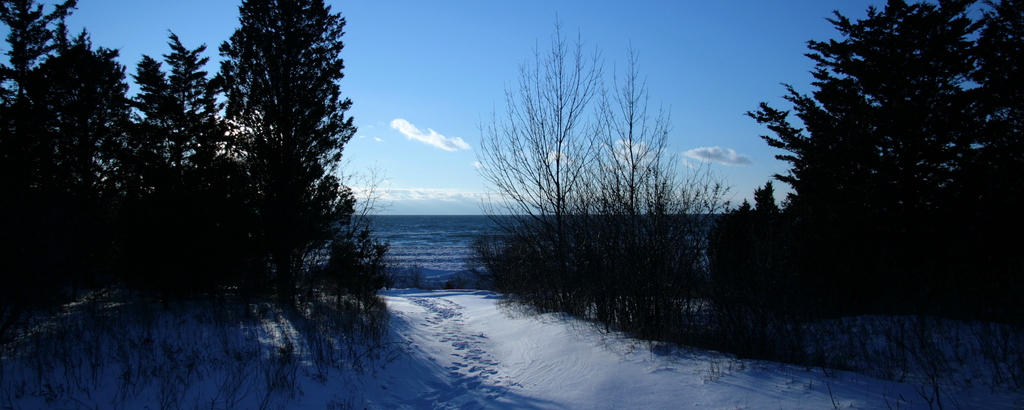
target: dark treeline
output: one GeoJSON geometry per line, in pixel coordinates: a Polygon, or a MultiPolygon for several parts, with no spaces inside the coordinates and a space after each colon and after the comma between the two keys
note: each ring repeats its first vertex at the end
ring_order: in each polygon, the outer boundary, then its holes
{"type": "MultiPolygon", "coordinates": [[[[839,15],[831,21],[843,36],[841,40],[809,43],[810,57],[816,64],[814,90],[809,96],[790,89],[787,98],[799,123],[794,123],[789,114],[765,104],[749,115],[773,131],[764,140],[788,153],[778,156],[792,165],[790,172],[776,177],[794,188],[781,215],[773,208],[738,209],[722,220],[721,246],[730,247],[730,241],[752,241],[762,247],[778,251],[778,257],[768,258],[738,249],[719,256],[758,265],[772,280],[790,275],[790,289],[800,310],[812,305],[822,315],[845,315],[876,312],[933,314],[1021,323],[1024,305],[1019,296],[1024,280],[1024,221],[1018,211],[1024,199],[1024,143],[1021,50],[1024,40],[1024,2],[1004,1],[984,8],[985,14],[975,18],[978,2],[964,1],[912,4],[892,0],[885,8],[869,10],[866,20],[852,21],[839,15]],[[767,230],[779,235],[724,234],[743,229],[750,231],[767,230]]],[[[725,262],[718,265],[724,273],[736,270],[725,262]]],[[[770,196],[771,185],[759,192],[770,196]]]]}
{"type": "Polygon", "coordinates": [[[765,104],[748,115],[771,130],[766,143],[787,152],[779,158],[792,164],[790,171],[775,178],[791,186],[793,194],[778,204],[771,181],[754,193],[755,201],[721,213],[717,184],[705,173],[679,173],[663,160],[664,116],[647,116],[645,87],[631,74],[611,91],[602,89],[598,61],[570,51],[557,33],[550,54],[538,53],[536,62],[521,69],[519,88],[507,92],[508,113],[484,128],[482,152],[483,173],[507,205],[493,214],[505,222],[501,235],[480,244],[478,253],[495,287],[541,309],[571,312],[650,339],[697,344],[750,356],[818,363],[805,351],[810,324],[840,317],[881,314],[973,319],[1021,325],[1024,317],[1024,223],[1020,210],[1024,199],[1023,56],[1024,2],[955,0],[909,4],[893,0],[856,22],[837,12],[830,21],[840,33],[837,40],[808,42],[808,56],[815,64],[810,95],[788,86],[789,112],[765,104]]]}
{"type": "Polygon", "coordinates": [[[75,297],[80,290],[113,285],[127,286],[158,298],[165,305],[181,298],[234,296],[246,299],[274,295],[281,306],[294,306],[300,296],[324,289],[367,296],[378,286],[386,245],[373,240],[355,209],[353,193],[336,176],[343,147],[356,130],[347,112],[352,102],[341,96],[343,18],[320,0],[245,0],[240,7],[240,27],[219,49],[224,62],[212,75],[207,69],[206,46],[189,48],[172,32],[168,52],[159,59],[144,55],[131,74],[118,60],[118,51],[92,45],[87,31],[72,35],[63,21],[78,7],[74,0],[47,7],[32,0],[0,0],[0,18],[9,30],[6,47],[7,63],[0,68],[0,203],[0,336],[21,321],[29,311],[75,297]],[[129,76],[138,90],[129,97],[129,76]]]}
{"type": "Polygon", "coordinates": [[[720,218],[713,240],[712,278],[729,328],[754,339],[731,341],[739,351],[762,345],[788,321],[868,314],[906,314],[982,320],[1024,325],[1024,252],[1024,222],[1019,211],[1024,200],[1024,104],[1024,77],[1021,48],[1024,43],[1024,3],[1013,0],[983,3],[962,0],[911,4],[891,0],[883,9],[870,8],[866,19],[855,22],[837,13],[831,21],[842,36],[839,40],[809,42],[809,56],[815,63],[813,93],[803,94],[790,87],[785,97],[793,106],[792,112],[765,105],[747,115],[767,126],[773,135],[763,137],[769,145],[788,152],[777,157],[792,164],[789,172],[775,177],[794,189],[781,210],[774,205],[771,183],[755,193],[755,207],[745,204],[720,218]]]}

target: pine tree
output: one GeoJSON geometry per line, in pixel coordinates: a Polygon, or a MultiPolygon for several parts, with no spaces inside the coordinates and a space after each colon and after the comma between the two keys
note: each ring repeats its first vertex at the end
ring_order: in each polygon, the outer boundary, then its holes
{"type": "Polygon", "coordinates": [[[737,208],[718,216],[709,236],[711,244],[708,252],[710,269],[710,302],[714,304],[716,336],[724,348],[745,356],[768,358],[779,358],[786,354],[784,348],[793,328],[789,319],[796,311],[805,314],[807,289],[806,283],[794,280],[789,262],[791,240],[790,233],[792,224],[787,213],[775,203],[773,184],[769,182],[754,191],[755,204],[753,208],[746,200],[737,208]]]}
{"type": "Polygon", "coordinates": [[[38,80],[35,70],[45,57],[51,55],[57,45],[55,37],[59,37],[63,20],[74,10],[77,0],[68,0],[54,7],[53,12],[45,13],[43,4],[36,4],[36,0],[2,0],[0,4],[0,20],[8,27],[7,44],[8,64],[0,64],[0,145],[0,172],[4,175],[2,188],[8,198],[22,198],[28,195],[27,189],[35,183],[39,174],[37,167],[41,164],[36,159],[44,149],[36,128],[38,118],[26,90],[32,82],[38,80]]]}
{"type": "Polygon", "coordinates": [[[763,187],[754,190],[755,207],[758,212],[765,214],[777,214],[780,210],[775,201],[774,190],[772,182],[768,181],[763,187]]]}
{"type": "Polygon", "coordinates": [[[1024,50],[1024,0],[1003,0],[992,4],[982,21],[984,25],[977,40],[978,69],[972,79],[980,86],[974,90],[983,123],[977,145],[977,154],[966,164],[965,173],[971,177],[959,183],[959,201],[964,229],[962,251],[977,256],[970,262],[970,270],[986,273],[968,289],[979,299],[1001,311],[1019,323],[1024,317],[1024,307],[1019,296],[1024,289],[1024,242],[1024,214],[1018,211],[1024,207],[1024,128],[1024,50]]]}
{"type": "Polygon", "coordinates": [[[26,90],[32,100],[40,149],[35,159],[38,163],[37,191],[45,202],[49,221],[57,222],[49,237],[50,261],[59,276],[69,275],[74,285],[95,283],[98,273],[111,270],[114,263],[112,259],[114,236],[111,222],[120,193],[120,187],[116,185],[119,153],[129,119],[128,90],[124,67],[117,61],[118,51],[100,47],[95,49],[85,31],[72,39],[61,33],[55,54],[47,58],[34,72],[37,77],[26,90]]]}
{"type": "Polygon", "coordinates": [[[55,56],[47,59],[37,70],[38,79],[27,89],[32,96],[35,112],[41,114],[42,135],[45,146],[40,160],[41,184],[64,192],[78,198],[94,201],[116,189],[110,185],[116,162],[115,153],[122,142],[129,111],[127,94],[128,87],[123,66],[117,62],[118,51],[101,47],[94,49],[87,33],[83,32],[75,38],[62,40],[55,56]]]}
{"type": "Polygon", "coordinates": [[[44,146],[39,120],[44,117],[37,114],[26,90],[36,78],[35,71],[42,59],[53,54],[59,24],[75,7],[76,0],[69,0],[54,7],[53,12],[45,13],[44,7],[33,0],[0,0],[0,20],[8,30],[6,40],[7,64],[0,64],[0,189],[3,193],[0,197],[0,337],[4,336],[31,306],[47,298],[53,287],[46,267],[52,259],[47,251],[53,243],[54,223],[48,223],[49,212],[43,208],[50,203],[38,190],[39,166],[44,163],[40,159],[44,146]]]}
{"type": "Polygon", "coordinates": [[[10,66],[3,65],[0,72],[5,83],[4,92],[4,104],[9,103],[10,98],[23,98],[25,84],[31,71],[38,63],[40,59],[53,51],[55,31],[50,27],[61,22],[75,9],[78,0],[67,0],[55,6],[52,12],[44,14],[44,6],[33,0],[1,0],[0,5],[0,19],[9,29],[7,41],[10,48],[7,52],[10,66]]]}
{"type": "Polygon", "coordinates": [[[133,77],[141,89],[133,101],[137,114],[123,167],[129,192],[123,212],[125,228],[129,281],[144,285],[160,294],[165,307],[171,297],[199,291],[209,291],[227,280],[233,264],[239,264],[247,235],[244,198],[237,181],[244,180],[237,162],[231,159],[231,143],[224,123],[219,116],[221,105],[216,102],[217,91],[204,68],[209,59],[202,56],[206,46],[188,50],[173,32],[169,37],[170,54],[163,55],[170,71],[164,72],[161,62],[144,55],[133,77]]]}
{"type": "Polygon", "coordinates": [[[340,160],[343,147],[356,131],[352,118],[344,115],[353,103],[342,96],[338,81],[343,78],[342,38],[345,19],[320,0],[244,0],[240,8],[240,28],[219,48],[224,59],[221,68],[227,99],[227,118],[240,137],[240,145],[251,181],[263,245],[274,267],[279,302],[289,307],[294,301],[295,277],[310,252],[324,246],[352,214],[354,200],[350,190],[342,186],[333,174],[340,160]]]}
{"type": "Polygon", "coordinates": [[[223,121],[219,115],[222,105],[217,102],[217,89],[203,69],[210,59],[201,55],[206,49],[205,45],[192,50],[185,48],[178,37],[172,33],[168,44],[173,52],[163,56],[171,71],[164,72],[161,63],[148,56],[143,56],[133,77],[141,90],[132,103],[138,113],[131,149],[136,158],[133,165],[151,168],[137,172],[136,178],[149,178],[148,182],[135,180],[134,184],[164,191],[182,192],[201,188],[209,184],[208,178],[221,179],[226,178],[215,173],[217,161],[225,161],[232,144],[223,121]]]}
{"type": "Polygon", "coordinates": [[[985,24],[977,41],[978,69],[972,79],[981,86],[976,89],[982,114],[986,116],[987,123],[979,141],[979,154],[970,167],[981,182],[963,188],[972,194],[966,199],[986,206],[990,217],[1000,216],[1000,223],[1006,228],[999,237],[1019,233],[1024,226],[1020,215],[1005,215],[1001,210],[1024,207],[1024,181],[1019,176],[1024,174],[1024,53],[1020,53],[1024,46],[1024,0],[1004,0],[992,6],[983,20],[985,24]],[[1006,217],[1012,218],[1012,223],[1007,223],[1006,217]]]}
{"type": "Polygon", "coordinates": [[[59,300],[64,290],[95,283],[100,274],[111,269],[113,238],[110,222],[119,187],[114,183],[118,151],[128,116],[124,69],[117,61],[117,50],[93,47],[86,32],[69,38],[64,20],[74,8],[75,0],[57,4],[49,14],[35,1],[0,1],[0,17],[10,30],[7,38],[9,63],[0,70],[3,86],[0,108],[0,171],[3,175],[0,220],[0,274],[4,291],[0,297],[0,314],[4,322],[16,318],[18,309],[59,300]]]}
{"type": "Polygon", "coordinates": [[[769,128],[775,136],[763,136],[769,145],[789,152],[777,157],[792,164],[789,174],[776,176],[794,187],[789,209],[797,219],[795,252],[801,254],[800,271],[806,283],[814,283],[822,303],[843,301],[841,309],[899,309],[944,299],[957,291],[956,270],[963,261],[951,259],[958,254],[958,234],[967,224],[959,220],[965,183],[970,180],[967,170],[975,159],[983,123],[971,81],[976,68],[976,37],[981,24],[969,16],[975,0],[958,0],[909,4],[902,0],[890,0],[883,9],[869,8],[866,19],[854,21],[838,13],[830,21],[843,37],[839,40],[809,42],[810,57],[816,64],[812,94],[802,94],[789,87],[788,99],[804,129],[794,127],[786,112],[764,104],[749,115],[769,128]]]}

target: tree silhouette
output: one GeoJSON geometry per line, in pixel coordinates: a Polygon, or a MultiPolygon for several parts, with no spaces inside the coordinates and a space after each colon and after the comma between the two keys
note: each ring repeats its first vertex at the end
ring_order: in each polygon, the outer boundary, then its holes
{"type": "Polygon", "coordinates": [[[93,49],[87,33],[83,32],[74,39],[63,39],[58,46],[56,55],[43,62],[36,71],[39,77],[29,88],[36,113],[44,115],[39,119],[45,147],[40,166],[40,185],[51,187],[73,197],[93,201],[117,188],[110,185],[116,162],[115,153],[122,142],[129,111],[124,67],[116,61],[118,51],[104,48],[93,49]]]}
{"type": "Polygon", "coordinates": [[[495,191],[497,212],[491,214],[499,224],[500,235],[479,241],[476,254],[488,271],[486,278],[500,290],[537,307],[589,317],[644,338],[690,341],[698,332],[702,303],[695,298],[704,276],[707,229],[711,219],[705,216],[717,212],[724,187],[711,174],[701,171],[680,170],[678,159],[667,153],[668,116],[665,111],[649,112],[647,86],[638,72],[637,54],[631,50],[622,81],[604,89],[597,57],[585,58],[580,40],[571,48],[557,26],[548,52],[536,51],[533,61],[521,65],[518,89],[506,91],[506,113],[483,127],[480,153],[481,173],[495,191]]]}
{"type": "Polygon", "coordinates": [[[710,235],[709,301],[714,305],[715,333],[719,347],[749,357],[789,359],[787,349],[792,341],[792,319],[805,308],[801,298],[817,289],[807,289],[802,281],[795,280],[790,262],[791,222],[788,212],[781,211],[775,201],[773,185],[770,181],[754,192],[755,205],[751,206],[746,200],[738,207],[718,216],[710,235]]]}
{"type": "Polygon", "coordinates": [[[42,59],[51,55],[56,45],[54,38],[59,30],[56,28],[74,8],[76,0],[69,0],[56,6],[52,12],[44,13],[44,7],[33,0],[2,0],[0,4],[0,20],[8,29],[6,54],[8,58],[7,64],[0,64],[0,176],[0,246],[0,337],[6,335],[8,330],[34,305],[55,289],[48,265],[58,223],[47,223],[49,211],[42,207],[50,203],[39,189],[40,167],[43,162],[39,159],[46,146],[32,102],[27,90],[38,77],[35,72],[42,59]]]}
{"type": "Polygon", "coordinates": [[[506,114],[500,118],[496,116],[482,131],[480,158],[484,166],[478,170],[499,196],[501,209],[491,213],[517,215],[507,219],[509,231],[521,226],[531,226],[519,233],[537,245],[533,280],[523,281],[523,286],[537,286],[540,293],[552,293],[559,302],[567,305],[577,282],[570,274],[571,237],[580,220],[573,221],[573,215],[583,213],[585,183],[597,150],[596,136],[588,119],[592,111],[592,101],[599,91],[601,72],[596,55],[588,58],[584,53],[582,39],[577,39],[572,46],[561,31],[558,22],[548,51],[535,50],[533,61],[522,65],[517,89],[506,91],[506,114]],[[560,272],[550,276],[545,271],[560,272]]]}
{"type": "Polygon", "coordinates": [[[1024,150],[1024,56],[1020,51],[1024,46],[1024,2],[1017,0],[1005,0],[991,4],[982,21],[984,25],[977,40],[977,68],[972,79],[980,86],[973,90],[982,124],[978,134],[976,155],[966,162],[964,172],[966,178],[959,183],[963,238],[964,251],[976,256],[969,269],[986,272],[984,276],[976,279],[970,289],[976,298],[1012,317],[1024,318],[1024,307],[1018,295],[1024,290],[1024,253],[1019,252],[1024,245],[1024,214],[1018,211],[1024,204],[1024,150]]]}
{"type": "Polygon", "coordinates": [[[279,302],[285,306],[294,303],[295,276],[311,252],[324,246],[353,212],[353,198],[350,190],[341,185],[338,178],[332,174],[340,160],[343,147],[356,130],[351,117],[345,118],[345,112],[352,106],[349,98],[342,99],[338,81],[343,78],[342,40],[345,19],[330,10],[322,0],[245,0],[240,7],[240,28],[219,48],[224,59],[221,68],[227,99],[227,117],[240,139],[239,143],[251,182],[263,246],[274,266],[279,302]]]}
{"type": "Polygon", "coordinates": [[[170,70],[164,73],[161,62],[144,55],[133,77],[141,90],[132,101],[137,113],[122,167],[127,193],[122,212],[125,237],[126,280],[159,292],[166,308],[171,296],[201,291],[210,291],[228,280],[234,264],[243,264],[242,252],[248,245],[246,220],[250,215],[246,208],[243,185],[244,178],[239,162],[232,159],[233,143],[219,114],[223,104],[216,103],[217,89],[203,69],[209,59],[202,56],[206,46],[188,50],[172,32],[168,43],[172,52],[163,56],[170,70]]]}
{"type": "Polygon", "coordinates": [[[3,103],[0,109],[2,164],[4,192],[0,220],[0,263],[3,277],[2,314],[5,325],[18,316],[18,309],[59,300],[66,289],[76,290],[81,284],[92,284],[113,266],[113,232],[110,228],[118,193],[116,182],[117,154],[129,115],[124,69],[116,60],[118,51],[93,47],[86,32],[70,38],[63,21],[76,4],[72,0],[58,5],[48,14],[33,1],[7,1],[0,4],[0,16],[10,29],[8,37],[10,66],[3,66],[3,103]]]}
{"type": "Polygon", "coordinates": [[[35,82],[40,81],[36,69],[45,57],[52,55],[57,45],[56,37],[63,37],[63,20],[74,10],[77,0],[68,0],[58,5],[49,13],[44,13],[44,7],[33,0],[0,0],[0,20],[8,27],[7,44],[8,64],[0,64],[0,125],[3,131],[0,135],[0,169],[6,198],[24,198],[38,181],[40,174],[38,167],[42,165],[37,159],[46,149],[39,133],[37,112],[27,89],[35,82]]]}
{"type": "MultiPolygon", "coordinates": [[[[794,251],[799,254],[798,273],[819,292],[818,302],[844,311],[966,311],[963,304],[981,302],[991,276],[970,274],[986,259],[974,256],[1003,246],[977,248],[976,239],[987,237],[998,227],[984,220],[1006,212],[1006,206],[1020,201],[1020,184],[1003,176],[1019,168],[1020,131],[1012,119],[1019,104],[1020,83],[1011,49],[1020,45],[1020,4],[1012,1],[1000,3],[982,20],[971,19],[972,0],[909,4],[901,0],[890,0],[883,9],[869,8],[866,19],[854,21],[837,13],[831,21],[843,39],[809,42],[810,57],[816,64],[812,93],[806,96],[789,87],[785,98],[792,103],[800,125],[794,125],[787,112],[764,105],[749,115],[769,128],[774,135],[762,137],[772,146],[789,152],[777,157],[792,164],[790,172],[776,177],[794,187],[789,208],[795,218],[794,251]]],[[[1021,246],[1020,234],[1012,235],[1012,246],[1021,246]]]]}

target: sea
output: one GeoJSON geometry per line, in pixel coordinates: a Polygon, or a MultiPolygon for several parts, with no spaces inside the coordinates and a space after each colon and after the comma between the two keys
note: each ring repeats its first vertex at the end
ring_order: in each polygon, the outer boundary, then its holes
{"type": "Polygon", "coordinates": [[[389,257],[391,266],[401,269],[415,269],[421,272],[425,278],[435,283],[443,282],[452,276],[471,268],[467,264],[474,238],[494,233],[495,225],[488,216],[480,215],[379,215],[374,217],[373,224],[374,235],[390,243],[389,257]]]}

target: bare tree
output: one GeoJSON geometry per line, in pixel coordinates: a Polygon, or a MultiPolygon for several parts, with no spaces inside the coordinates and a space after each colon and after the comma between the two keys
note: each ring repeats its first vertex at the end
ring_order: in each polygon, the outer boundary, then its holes
{"type": "Polygon", "coordinates": [[[660,108],[653,114],[649,108],[649,93],[646,82],[639,74],[638,54],[631,48],[621,82],[616,72],[611,90],[604,90],[600,99],[598,139],[601,148],[592,175],[594,190],[589,193],[597,216],[588,226],[599,241],[597,257],[603,258],[600,271],[591,276],[601,279],[586,281],[593,286],[594,306],[599,319],[653,338],[676,338],[680,333],[691,334],[700,314],[699,291],[704,285],[706,236],[711,219],[707,216],[719,210],[726,187],[707,167],[680,168],[680,157],[670,153],[667,138],[671,128],[668,111],[660,108]]]}
{"type": "Polygon", "coordinates": [[[649,113],[647,83],[640,78],[636,52],[631,51],[621,86],[616,76],[612,89],[605,88],[597,52],[590,60],[583,57],[581,40],[570,49],[557,26],[548,53],[535,52],[534,62],[520,67],[519,88],[506,92],[506,114],[483,127],[480,155],[481,171],[498,198],[489,210],[504,230],[497,240],[481,241],[477,251],[495,286],[543,309],[566,311],[636,332],[643,337],[666,337],[680,333],[677,329],[691,323],[698,304],[695,298],[705,276],[705,239],[711,213],[718,211],[725,186],[705,168],[681,170],[679,158],[669,153],[667,138],[670,129],[668,112],[649,113]]]}
{"type": "MultiPolygon", "coordinates": [[[[489,213],[503,216],[497,220],[507,232],[526,237],[521,243],[534,245],[530,252],[539,255],[532,260],[547,266],[537,266],[532,272],[565,271],[569,268],[570,233],[569,218],[574,212],[573,206],[580,203],[585,181],[596,151],[594,132],[592,100],[599,91],[602,74],[598,55],[586,56],[579,38],[571,46],[561,32],[560,24],[556,24],[555,32],[551,38],[551,49],[545,52],[535,49],[533,61],[521,64],[518,88],[506,90],[506,111],[503,117],[493,114],[491,123],[482,127],[482,139],[480,155],[481,172],[490,185],[491,190],[499,195],[489,213]]],[[[570,297],[566,276],[541,275],[526,282],[541,283],[558,300],[565,302],[570,297]]]]}
{"type": "Polygon", "coordinates": [[[594,125],[587,120],[592,114],[591,101],[598,92],[602,73],[597,54],[587,58],[584,54],[582,41],[578,39],[571,47],[557,24],[551,39],[551,49],[545,53],[535,49],[534,61],[521,64],[518,88],[507,90],[505,97],[507,109],[503,118],[493,114],[491,122],[483,127],[480,158],[485,167],[481,168],[481,173],[499,195],[495,212],[527,216],[539,223],[561,226],[581,185],[595,153],[593,134],[594,125]]]}

